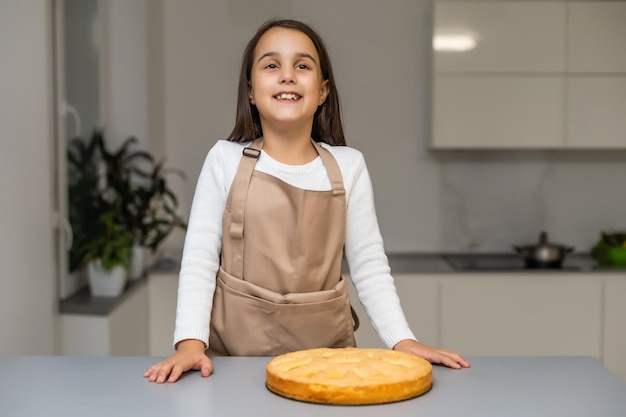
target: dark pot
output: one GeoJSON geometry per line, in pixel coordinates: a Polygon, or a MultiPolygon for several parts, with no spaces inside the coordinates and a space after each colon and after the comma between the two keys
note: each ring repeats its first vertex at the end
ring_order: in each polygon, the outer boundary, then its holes
{"type": "Polygon", "coordinates": [[[566,255],[574,251],[574,247],[566,246],[549,242],[547,232],[541,232],[538,243],[533,245],[518,246],[514,246],[514,249],[523,257],[527,268],[561,268],[562,263],[566,255]]]}

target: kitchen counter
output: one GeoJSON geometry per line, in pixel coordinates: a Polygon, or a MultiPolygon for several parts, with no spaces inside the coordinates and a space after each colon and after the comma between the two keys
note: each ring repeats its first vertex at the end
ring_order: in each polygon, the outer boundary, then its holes
{"type": "Polygon", "coordinates": [[[361,406],[338,406],[311,404],[286,399],[269,392],[264,385],[267,357],[220,357],[214,359],[215,373],[209,378],[202,378],[198,372],[187,373],[178,383],[158,385],[147,381],[142,376],[145,369],[160,359],[152,357],[0,357],[0,409],[3,416],[11,417],[64,416],[70,417],[177,416],[193,417],[198,416],[310,416],[420,416],[511,417],[517,416],[620,417],[626,416],[626,384],[613,375],[597,361],[589,357],[469,357],[473,368],[456,370],[435,366],[433,389],[420,397],[392,404],[361,406]]]}
{"type": "Polygon", "coordinates": [[[410,253],[389,253],[388,257],[392,275],[397,274],[445,274],[468,273],[527,273],[557,274],[566,273],[586,273],[619,274],[626,275],[626,267],[618,267],[600,266],[587,254],[573,254],[566,257],[560,269],[529,269],[521,267],[517,268],[509,266],[497,267],[498,262],[491,262],[491,266],[482,268],[478,267],[469,269],[457,268],[453,261],[462,258],[465,264],[479,263],[487,258],[503,260],[502,264],[513,264],[517,261],[523,266],[522,258],[516,254],[510,253],[470,254],[466,253],[460,254],[456,253],[444,254],[410,253]]]}

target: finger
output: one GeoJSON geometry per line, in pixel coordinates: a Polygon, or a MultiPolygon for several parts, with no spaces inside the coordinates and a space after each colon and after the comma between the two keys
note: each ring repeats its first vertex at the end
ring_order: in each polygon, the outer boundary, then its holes
{"type": "Polygon", "coordinates": [[[172,370],[172,365],[168,363],[166,363],[158,370],[158,375],[155,382],[160,383],[164,383],[170,374],[172,370]]]}
{"type": "Polygon", "coordinates": [[[463,367],[470,367],[470,365],[468,361],[463,357],[456,352],[452,351],[445,351],[445,354],[461,365],[463,367]]]}
{"type": "Polygon", "coordinates": [[[470,368],[470,363],[463,357],[457,353],[455,352],[451,352],[446,355],[449,357],[453,360],[460,365],[460,367],[466,368],[470,368]]]}
{"type": "Polygon", "coordinates": [[[185,370],[179,365],[175,365],[177,366],[174,366],[170,374],[168,381],[170,383],[176,382],[185,370]]]}
{"type": "Polygon", "coordinates": [[[150,376],[156,367],[157,368],[160,364],[161,363],[157,363],[149,368],[144,372],[143,376],[146,377],[150,376]]]}
{"type": "Polygon", "coordinates": [[[148,377],[150,382],[154,382],[155,381],[158,374],[158,370],[161,365],[159,364],[158,364],[151,367],[148,372],[148,377]]]}
{"type": "Polygon", "coordinates": [[[203,360],[202,362],[201,369],[201,374],[203,377],[207,377],[211,374],[213,369],[212,367],[212,363],[207,357],[207,360],[203,360]]]}

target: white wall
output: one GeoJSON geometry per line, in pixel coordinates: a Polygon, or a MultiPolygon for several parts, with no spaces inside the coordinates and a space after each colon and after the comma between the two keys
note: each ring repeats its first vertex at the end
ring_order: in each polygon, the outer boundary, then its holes
{"type": "Polygon", "coordinates": [[[114,149],[130,136],[136,136],[140,147],[148,148],[148,70],[146,12],[146,0],[103,0],[101,9],[104,27],[104,72],[103,76],[105,101],[105,124],[110,147],[114,149]]]}
{"type": "Polygon", "coordinates": [[[37,0],[3,0],[0,4],[0,126],[0,258],[0,354],[53,354],[55,350],[55,294],[52,252],[52,192],[51,145],[52,141],[50,11],[49,2],[37,0]]]}

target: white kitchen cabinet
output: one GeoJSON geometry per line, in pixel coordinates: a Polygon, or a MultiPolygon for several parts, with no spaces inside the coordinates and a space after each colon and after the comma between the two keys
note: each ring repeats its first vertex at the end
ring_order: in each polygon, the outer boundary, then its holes
{"type": "Polygon", "coordinates": [[[523,76],[500,76],[436,75],[434,82],[433,113],[433,146],[438,149],[455,148],[555,148],[562,147],[564,143],[564,107],[563,103],[565,82],[562,78],[554,76],[529,77],[523,76]]]}
{"type": "Polygon", "coordinates": [[[107,314],[100,315],[60,313],[61,345],[61,354],[68,356],[144,356],[148,355],[148,293],[145,283],[137,283],[120,304],[107,314]]]}
{"type": "Polygon", "coordinates": [[[626,77],[584,77],[572,77],[568,80],[567,119],[567,146],[574,148],[626,148],[626,77]]]}
{"type": "Polygon", "coordinates": [[[552,1],[546,2],[443,1],[434,3],[433,55],[432,134],[431,147],[437,149],[626,149],[626,47],[622,44],[626,36],[626,1],[552,1]],[[448,35],[448,47],[454,47],[454,39],[476,42],[474,46],[464,51],[441,50],[441,40],[448,35]]]}
{"type": "Polygon", "coordinates": [[[624,44],[626,37],[626,1],[578,1],[568,3],[568,32],[569,36],[568,45],[568,68],[569,72],[626,73],[626,48],[624,44]]]}
{"type": "MultiPolygon", "coordinates": [[[[438,339],[439,317],[437,308],[438,302],[438,282],[436,276],[429,276],[414,274],[394,274],[395,283],[403,310],[410,327],[417,338],[422,342],[436,347],[438,339]]],[[[355,288],[350,280],[349,286],[351,302],[360,320],[360,326],[355,335],[357,346],[365,348],[382,348],[386,347],[379,338],[362,306],[358,300],[355,288]]]]}
{"type": "Polygon", "coordinates": [[[603,361],[604,365],[624,381],[626,381],[626,361],[623,359],[626,352],[626,303],[623,302],[626,298],[626,274],[605,281],[605,314],[603,347],[604,347],[603,361]]]}
{"type": "Polygon", "coordinates": [[[537,1],[519,2],[471,1],[435,2],[434,11],[434,23],[435,71],[472,72],[562,72],[565,67],[566,2],[541,2],[537,1]],[[450,48],[461,47],[473,43],[474,47],[467,50],[450,50],[450,48]]]}
{"type": "Polygon", "coordinates": [[[178,273],[174,272],[169,272],[151,271],[148,280],[148,291],[149,301],[148,305],[149,323],[149,341],[148,343],[150,356],[168,356],[174,352],[173,344],[178,288],[178,273]]]}
{"type": "Polygon", "coordinates": [[[602,286],[600,281],[573,275],[537,274],[467,275],[442,280],[441,297],[441,344],[466,355],[583,355],[601,358],[602,286]]]}

